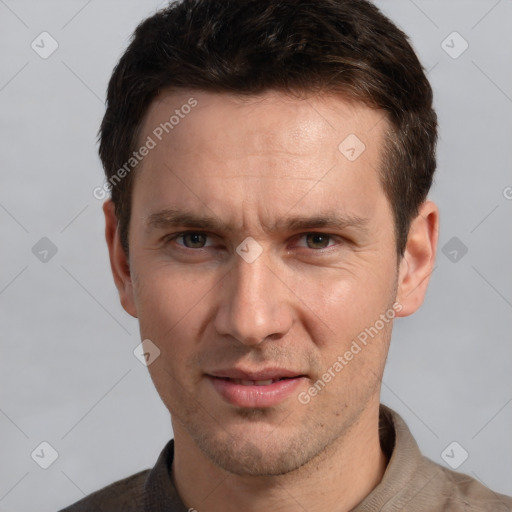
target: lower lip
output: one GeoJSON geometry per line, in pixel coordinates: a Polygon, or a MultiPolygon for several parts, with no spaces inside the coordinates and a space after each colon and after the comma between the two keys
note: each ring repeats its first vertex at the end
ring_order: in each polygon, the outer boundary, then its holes
{"type": "Polygon", "coordinates": [[[235,406],[249,408],[258,408],[275,406],[280,403],[295,392],[305,379],[305,377],[299,377],[281,380],[265,386],[247,385],[238,384],[229,380],[208,376],[209,379],[215,389],[226,401],[235,406]]]}

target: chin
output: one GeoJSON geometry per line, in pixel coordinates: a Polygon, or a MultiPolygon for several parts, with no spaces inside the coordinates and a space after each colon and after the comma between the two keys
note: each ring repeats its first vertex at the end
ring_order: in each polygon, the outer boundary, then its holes
{"type": "Polygon", "coordinates": [[[287,474],[296,470],[308,462],[307,454],[298,446],[294,446],[289,440],[286,446],[280,443],[280,450],[276,449],[273,443],[263,443],[256,444],[250,441],[244,442],[234,442],[232,440],[225,443],[204,443],[200,448],[217,466],[230,473],[242,476],[274,476],[287,474]]]}
{"type": "Polygon", "coordinates": [[[193,432],[189,431],[199,449],[217,466],[230,473],[241,476],[275,476],[288,474],[297,470],[309,462],[325,450],[332,440],[331,438],[314,438],[311,434],[311,430],[304,423],[293,430],[278,425],[252,426],[246,424],[235,428],[213,431],[193,432]]]}

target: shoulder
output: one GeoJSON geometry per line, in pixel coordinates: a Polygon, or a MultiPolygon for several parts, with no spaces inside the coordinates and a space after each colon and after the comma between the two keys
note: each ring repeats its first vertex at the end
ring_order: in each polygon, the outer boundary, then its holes
{"type": "Polygon", "coordinates": [[[435,489],[437,494],[444,506],[443,510],[448,510],[456,512],[460,511],[499,512],[508,512],[512,511],[512,497],[507,496],[493,491],[471,476],[448,469],[424,457],[425,462],[425,466],[429,466],[433,471],[432,488],[435,489]]]}
{"type": "Polygon", "coordinates": [[[147,469],[111,484],[85,497],[79,501],[61,510],[60,512],[91,512],[95,511],[122,512],[140,512],[143,510],[144,488],[145,481],[150,471],[151,470],[147,469]]]}
{"type": "Polygon", "coordinates": [[[382,450],[388,455],[389,461],[382,481],[366,499],[357,511],[364,512],[372,510],[405,510],[409,512],[431,512],[435,511],[458,512],[512,512],[512,498],[495,492],[484,485],[478,479],[443,466],[422,455],[420,450],[405,422],[397,413],[385,406],[381,406],[380,417],[380,437],[382,450]]]}

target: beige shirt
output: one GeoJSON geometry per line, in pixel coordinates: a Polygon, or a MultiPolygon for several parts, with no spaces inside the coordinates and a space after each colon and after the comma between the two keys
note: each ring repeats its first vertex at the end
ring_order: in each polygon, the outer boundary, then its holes
{"type": "MultiPolygon", "coordinates": [[[[458,512],[467,511],[508,512],[512,511],[512,498],[494,492],[467,475],[449,470],[422,456],[416,443],[405,423],[399,415],[385,406],[381,405],[380,414],[380,438],[383,451],[388,455],[389,461],[382,482],[351,512],[424,512],[445,511],[458,512]]],[[[84,498],[60,512],[185,512],[189,510],[181,501],[170,477],[174,448],[174,440],[170,440],[161,453],[154,467],[112,484],[84,498]]]]}

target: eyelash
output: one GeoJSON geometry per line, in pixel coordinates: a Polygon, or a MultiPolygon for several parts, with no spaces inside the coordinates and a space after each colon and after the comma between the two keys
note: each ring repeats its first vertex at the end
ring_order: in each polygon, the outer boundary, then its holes
{"type": "MultiPolygon", "coordinates": [[[[315,249],[309,248],[313,251],[318,252],[324,252],[330,249],[335,245],[339,245],[341,237],[322,232],[309,232],[298,235],[298,239],[309,236],[318,236],[327,237],[329,241],[338,242],[337,244],[330,244],[325,247],[319,249],[315,249]]],[[[199,231],[185,231],[166,237],[164,241],[167,244],[175,241],[188,235],[202,235],[211,238],[211,237],[208,233],[199,231]]],[[[192,250],[190,251],[205,249],[210,246],[201,247],[197,248],[191,248],[181,244],[176,244],[180,247],[186,250],[192,250]]],[[[308,248],[307,246],[302,248],[308,248]]]]}

